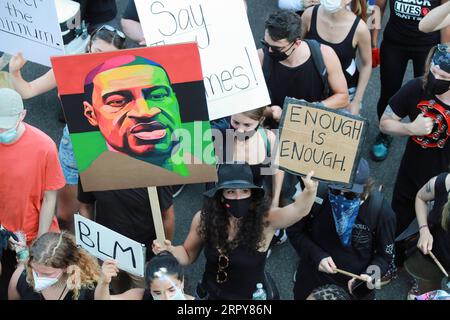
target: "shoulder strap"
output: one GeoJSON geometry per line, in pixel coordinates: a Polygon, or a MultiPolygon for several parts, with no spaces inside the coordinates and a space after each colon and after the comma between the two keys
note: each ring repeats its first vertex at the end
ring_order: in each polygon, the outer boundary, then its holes
{"type": "Polygon", "coordinates": [[[318,41],[311,39],[305,39],[304,41],[307,43],[310,49],[312,58],[313,58],[314,64],[316,68],[319,73],[323,83],[324,89],[322,95],[322,99],[327,99],[330,95],[330,90],[328,82],[328,76],[326,68],[321,51],[320,47],[320,43],[318,41]]]}
{"type": "Polygon", "coordinates": [[[266,151],[266,157],[270,157],[271,155],[271,147],[270,142],[267,135],[266,130],[265,128],[261,127],[259,129],[258,127],[258,132],[259,132],[264,142],[266,151]]]}
{"type": "Polygon", "coordinates": [[[310,27],[309,32],[313,34],[314,35],[318,35],[317,28],[317,21],[318,11],[320,4],[313,7],[313,11],[311,16],[310,27]]]}
{"type": "Polygon", "coordinates": [[[435,191],[435,195],[448,194],[448,192],[446,188],[446,180],[448,173],[442,173],[438,175],[435,182],[435,188],[434,186],[435,191]]]}

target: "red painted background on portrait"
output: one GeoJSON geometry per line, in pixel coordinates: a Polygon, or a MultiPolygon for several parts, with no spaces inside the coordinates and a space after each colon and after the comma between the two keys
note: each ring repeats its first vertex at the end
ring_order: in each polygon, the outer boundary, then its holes
{"type": "Polygon", "coordinates": [[[197,81],[203,81],[199,52],[196,43],[179,44],[121,50],[109,52],[87,54],[75,55],[68,61],[67,56],[57,57],[52,57],[51,59],[55,75],[58,85],[58,91],[60,95],[78,93],[84,92],[84,81],[87,73],[107,59],[117,56],[129,54],[143,57],[154,61],[162,65],[168,74],[172,84],[197,81]]]}

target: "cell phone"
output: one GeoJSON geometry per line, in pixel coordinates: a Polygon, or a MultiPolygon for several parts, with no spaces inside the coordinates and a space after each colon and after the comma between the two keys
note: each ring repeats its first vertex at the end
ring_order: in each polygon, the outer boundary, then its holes
{"type": "Polygon", "coordinates": [[[373,289],[368,288],[370,284],[366,281],[358,279],[357,279],[353,282],[352,287],[352,296],[356,299],[365,299],[368,295],[372,293],[373,289]]]}

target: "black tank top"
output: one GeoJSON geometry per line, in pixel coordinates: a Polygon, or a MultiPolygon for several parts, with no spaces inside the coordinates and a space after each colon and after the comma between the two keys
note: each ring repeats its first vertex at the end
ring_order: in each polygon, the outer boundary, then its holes
{"type": "Polygon", "coordinates": [[[247,300],[252,299],[252,295],[256,288],[257,283],[265,284],[264,272],[267,252],[260,252],[256,250],[249,250],[242,246],[238,246],[227,255],[229,262],[228,266],[222,270],[227,274],[227,280],[222,283],[217,283],[217,276],[219,269],[219,251],[206,245],[204,250],[206,262],[204,277],[204,284],[209,294],[210,299],[238,300],[242,299],[247,300]]]}
{"type": "Polygon", "coordinates": [[[338,43],[332,43],[325,40],[321,38],[317,31],[317,13],[320,5],[316,5],[313,9],[310,28],[306,36],[307,39],[312,39],[316,40],[321,43],[329,46],[334,49],[341,63],[342,68],[344,74],[347,81],[348,88],[356,88],[359,76],[359,72],[356,66],[356,52],[357,48],[353,46],[352,42],[358,25],[360,21],[360,17],[356,17],[350,30],[346,37],[342,42],[338,43]]]}
{"type": "Polygon", "coordinates": [[[443,208],[448,200],[449,191],[446,187],[445,181],[449,173],[441,173],[437,178],[435,182],[435,197],[434,204],[428,219],[430,227],[430,231],[432,234],[434,242],[433,247],[433,251],[438,259],[443,265],[446,270],[450,270],[450,226],[448,226],[449,230],[445,231],[441,225],[442,214],[443,208]]]}
{"type": "MultiPolygon", "coordinates": [[[[296,67],[291,68],[277,62],[273,64],[269,79],[268,80],[268,86],[270,87],[272,98],[272,104],[283,107],[284,100],[286,97],[290,97],[298,99],[303,99],[309,102],[317,102],[322,100],[322,97],[324,88],[322,79],[314,64],[312,56],[310,56],[304,63],[296,67]]],[[[264,59],[268,58],[266,55],[264,59]]]]}
{"type": "Polygon", "coordinates": [[[387,41],[391,43],[417,50],[429,50],[430,47],[440,42],[440,33],[439,31],[428,33],[421,32],[418,28],[418,26],[423,17],[430,11],[441,4],[441,0],[389,0],[390,10],[390,16],[383,35],[383,41],[387,41]]]}

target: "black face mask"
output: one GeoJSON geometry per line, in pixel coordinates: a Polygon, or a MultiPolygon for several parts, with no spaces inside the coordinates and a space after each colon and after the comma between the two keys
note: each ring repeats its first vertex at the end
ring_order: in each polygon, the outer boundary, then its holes
{"type": "Polygon", "coordinates": [[[446,80],[436,79],[432,72],[430,71],[428,75],[428,84],[427,84],[429,92],[436,95],[440,95],[450,90],[450,81],[446,80]]]}
{"type": "Polygon", "coordinates": [[[271,52],[269,51],[268,53],[270,57],[273,61],[278,62],[285,60],[292,54],[295,49],[295,47],[288,56],[288,54],[286,54],[286,51],[289,51],[295,43],[294,41],[291,46],[284,52],[281,52],[276,50],[271,52]]]}
{"type": "Polygon", "coordinates": [[[249,198],[241,199],[232,199],[234,200],[223,198],[223,204],[225,209],[232,215],[236,218],[241,218],[247,215],[249,211],[251,203],[251,197],[247,197],[249,198]]]}

